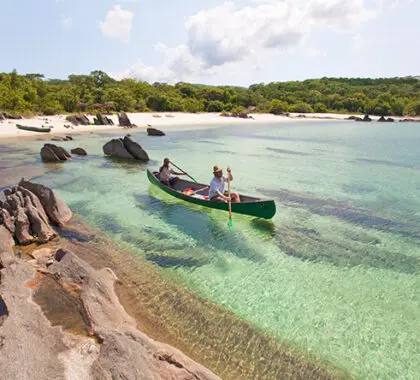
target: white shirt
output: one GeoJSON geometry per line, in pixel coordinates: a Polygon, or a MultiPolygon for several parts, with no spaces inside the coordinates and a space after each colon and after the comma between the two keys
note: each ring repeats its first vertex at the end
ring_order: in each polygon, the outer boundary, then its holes
{"type": "Polygon", "coordinates": [[[209,193],[209,199],[211,199],[217,196],[218,196],[217,191],[218,191],[223,194],[224,194],[225,183],[227,182],[227,178],[226,176],[222,176],[220,179],[216,177],[213,178],[210,184],[209,193]]]}
{"type": "Polygon", "coordinates": [[[160,181],[166,182],[167,180],[168,182],[171,177],[171,174],[173,174],[173,170],[168,167],[166,167],[164,166],[161,171],[159,177],[160,181]]]}

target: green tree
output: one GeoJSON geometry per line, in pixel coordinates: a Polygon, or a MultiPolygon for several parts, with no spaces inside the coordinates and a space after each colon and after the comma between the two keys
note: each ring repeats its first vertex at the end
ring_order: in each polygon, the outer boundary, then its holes
{"type": "Polygon", "coordinates": [[[275,115],[279,115],[284,113],[287,112],[289,107],[287,103],[283,101],[277,99],[273,99],[270,104],[270,113],[274,114],[275,115]]]}
{"type": "Polygon", "coordinates": [[[296,104],[291,107],[291,111],[297,113],[313,113],[314,111],[311,105],[307,103],[301,102],[296,104]]]}
{"type": "Polygon", "coordinates": [[[404,110],[404,114],[411,116],[419,116],[420,114],[420,100],[416,101],[413,101],[408,104],[405,108],[404,110]]]}
{"type": "Polygon", "coordinates": [[[207,103],[206,110],[208,112],[221,112],[223,109],[224,104],[220,101],[211,101],[207,103]]]}

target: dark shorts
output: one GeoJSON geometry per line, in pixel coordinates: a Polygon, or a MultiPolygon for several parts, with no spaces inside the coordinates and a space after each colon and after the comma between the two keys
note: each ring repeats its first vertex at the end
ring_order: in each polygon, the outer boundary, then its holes
{"type": "MultiPolygon", "coordinates": [[[[171,177],[168,182],[169,182],[170,187],[171,186],[176,182],[176,178],[175,177],[171,177]]],[[[160,181],[163,183],[165,182],[160,181]]]]}

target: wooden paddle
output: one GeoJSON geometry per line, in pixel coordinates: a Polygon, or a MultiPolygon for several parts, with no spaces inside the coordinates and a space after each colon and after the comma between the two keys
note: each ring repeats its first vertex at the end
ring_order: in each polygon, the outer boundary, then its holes
{"type": "Polygon", "coordinates": [[[228,177],[227,175],[228,181],[228,195],[229,199],[228,203],[229,211],[229,218],[228,225],[231,230],[233,226],[232,217],[232,209],[231,192],[230,179],[231,171],[229,167],[228,167],[227,171],[228,173],[228,177]]]}
{"type": "Polygon", "coordinates": [[[176,164],[171,161],[170,162],[170,163],[184,174],[186,175],[196,183],[198,183],[195,179],[182,169],[176,165],[176,164]]]}

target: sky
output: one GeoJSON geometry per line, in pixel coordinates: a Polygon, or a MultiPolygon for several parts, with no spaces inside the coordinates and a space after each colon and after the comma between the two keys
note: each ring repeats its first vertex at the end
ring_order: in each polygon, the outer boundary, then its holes
{"type": "Polygon", "coordinates": [[[159,0],[2,0],[0,27],[1,45],[0,72],[9,72],[15,69],[20,73],[42,73],[48,78],[65,78],[71,74],[86,74],[94,70],[101,70],[118,79],[130,77],[140,80],[174,83],[181,81],[210,84],[226,84],[247,86],[254,83],[327,77],[387,77],[420,75],[420,51],[419,47],[420,29],[420,0],[159,0]]]}

